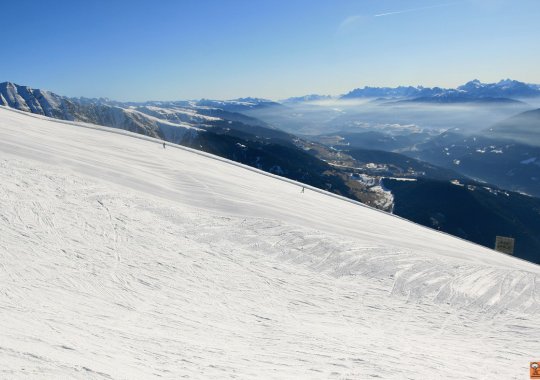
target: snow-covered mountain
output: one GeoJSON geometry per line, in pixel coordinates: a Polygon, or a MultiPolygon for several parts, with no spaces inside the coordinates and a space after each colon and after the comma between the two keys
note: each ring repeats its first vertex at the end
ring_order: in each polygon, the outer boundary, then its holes
{"type": "Polygon", "coordinates": [[[508,79],[503,79],[496,83],[483,83],[478,80],[471,81],[457,88],[459,91],[463,91],[473,97],[497,97],[520,98],[540,96],[540,91],[535,87],[519,81],[508,79]]]}
{"type": "Polygon", "coordinates": [[[191,143],[197,135],[197,131],[220,129],[213,127],[229,128],[233,127],[244,132],[248,131],[268,137],[269,131],[261,131],[261,127],[273,130],[270,135],[279,135],[282,139],[284,134],[260,120],[238,113],[240,111],[279,106],[281,105],[266,99],[252,98],[243,98],[225,101],[204,99],[196,101],[169,101],[121,102],[103,98],[69,98],[48,91],[15,84],[11,82],[0,83],[0,104],[23,111],[65,120],[86,122],[130,131],[176,143],[191,143]],[[259,129],[246,128],[246,126],[253,126],[259,129]]]}
{"type": "Polygon", "coordinates": [[[280,103],[265,99],[259,98],[248,97],[244,98],[241,98],[229,100],[222,100],[202,99],[193,103],[197,106],[202,106],[222,109],[226,111],[235,112],[241,112],[250,110],[277,107],[283,107],[280,103]]]}
{"type": "MultiPolygon", "coordinates": [[[[122,107],[104,99],[78,99],[61,96],[48,91],[22,86],[9,82],[0,83],[0,104],[23,111],[65,120],[80,121],[122,129],[175,142],[181,142],[186,139],[192,139],[196,134],[198,129],[196,123],[187,123],[188,120],[193,121],[196,116],[188,114],[184,119],[177,117],[172,121],[156,117],[145,106],[141,111],[134,107],[122,107]]],[[[181,109],[177,109],[177,114],[181,113],[181,109]]],[[[206,117],[200,117],[205,121],[206,117]]]]}
{"type": "Polygon", "coordinates": [[[394,88],[388,87],[374,87],[366,86],[362,88],[357,88],[341,96],[342,99],[365,98],[398,98],[419,96],[423,91],[427,91],[431,94],[436,91],[442,92],[442,89],[438,88],[430,89],[430,88],[407,86],[399,86],[394,88]]]}
{"type": "Polygon", "coordinates": [[[45,90],[35,89],[26,86],[22,86],[9,82],[0,83],[0,105],[6,106],[25,111],[61,119],[73,120],[74,116],[73,114],[75,108],[74,104],[65,98],[45,90]]]}
{"type": "Polygon", "coordinates": [[[127,378],[346,378],[477,379],[482,378],[525,379],[529,363],[540,352],[540,267],[435,231],[320,190],[286,180],[214,156],[171,144],[164,150],[161,141],[119,130],[49,119],[0,107],[0,248],[1,272],[0,375],[6,378],[122,379],[127,378]]]}
{"type": "Polygon", "coordinates": [[[507,99],[534,97],[540,96],[540,90],[538,85],[533,85],[509,79],[502,80],[496,83],[483,83],[476,79],[454,89],[449,88],[413,86],[401,86],[393,88],[387,87],[371,87],[357,88],[342,96],[341,99],[366,98],[408,98],[412,99],[419,98],[424,101],[431,100],[441,102],[441,98],[448,102],[455,101],[453,102],[477,99],[493,99],[491,101],[507,99]]]}

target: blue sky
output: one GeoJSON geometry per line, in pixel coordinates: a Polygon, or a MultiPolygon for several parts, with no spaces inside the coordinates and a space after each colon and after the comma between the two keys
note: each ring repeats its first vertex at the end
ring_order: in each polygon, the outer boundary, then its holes
{"type": "Polygon", "coordinates": [[[407,85],[444,86],[453,87],[475,78],[489,83],[507,77],[528,82],[540,83],[540,1],[536,0],[323,0],[159,0],[101,1],[28,0],[24,1],[2,1],[2,55],[0,59],[0,81],[6,80],[71,96],[106,97],[121,100],[160,100],[254,96],[276,99],[312,93],[339,94],[364,85],[383,86],[407,85]]]}

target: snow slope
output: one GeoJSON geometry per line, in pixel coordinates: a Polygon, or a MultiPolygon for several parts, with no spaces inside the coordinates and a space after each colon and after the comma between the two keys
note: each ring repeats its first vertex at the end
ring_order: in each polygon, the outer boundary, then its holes
{"type": "Polygon", "coordinates": [[[539,267],[314,189],[301,193],[299,185],[209,155],[169,144],[164,150],[160,141],[123,131],[53,120],[0,107],[0,378],[140,379],[153,378],[301,378],[524,379],[530,362],[540,354],[540,322],[539,267]]]}

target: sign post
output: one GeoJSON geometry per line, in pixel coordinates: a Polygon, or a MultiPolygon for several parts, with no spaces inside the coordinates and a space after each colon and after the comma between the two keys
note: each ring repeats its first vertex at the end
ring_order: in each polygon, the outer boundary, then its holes
{"type": "Polygon", "coordinates": [[[495,249],[497,251],[511,255],[513,255],[514,251],[514,247],[515,239],[513,238],[500,236],[496,236],[495,249]]]}

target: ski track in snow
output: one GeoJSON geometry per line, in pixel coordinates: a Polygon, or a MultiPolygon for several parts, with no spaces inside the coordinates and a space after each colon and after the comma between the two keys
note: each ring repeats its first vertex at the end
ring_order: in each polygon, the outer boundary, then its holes
{"type": "Polygon", "coordinates": [[[366,208],[307,190],[302,195],[297,186],[182,150],[161,148],[156,143],[32,118],[0,108],[0,378],[132,379],[137,378],[264,378],[357,379],[376,378],[435,379],[526,379],[529,361],[536,359],[540,350],[539,267],[366,208]]]}

